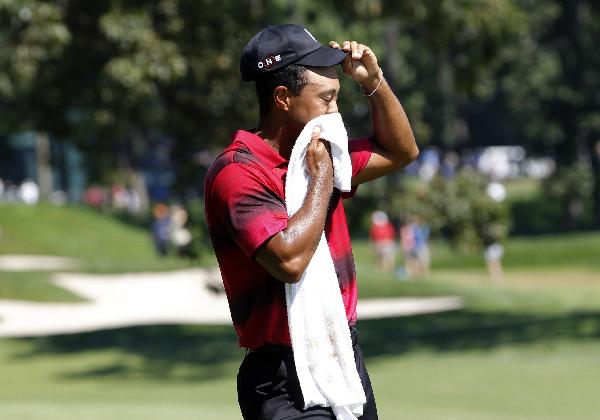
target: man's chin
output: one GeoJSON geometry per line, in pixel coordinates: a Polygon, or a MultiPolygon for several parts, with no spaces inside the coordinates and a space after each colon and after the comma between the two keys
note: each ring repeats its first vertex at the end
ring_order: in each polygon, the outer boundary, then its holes
{"type": "Polygon", "coordinates": [[[290,134],[290,137],[294,138],[298,138],[305,126],[308,121],[305,123],[298,121],[296,121],[290,124],[289,124],[286,131],[290,134]]]}
{"type": "Polygon", "coordinates": [[[300,134],[307,124],[315,118],[325,114],[318,114],[306,118],[298,119],[293,119],[288,120],[286,131],[290,133],[290,137],[298,138],[300,134]]]}

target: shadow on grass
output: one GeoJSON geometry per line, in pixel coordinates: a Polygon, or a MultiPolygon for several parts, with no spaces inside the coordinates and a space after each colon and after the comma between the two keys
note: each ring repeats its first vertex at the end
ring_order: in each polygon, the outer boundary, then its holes
{"type": "MultiPolygon", "coordinates": [[[[70,335],[26,339],[31,345],[30,350],[14,357],[21,358],[42,357],[49,354],[72,354],[93,351],[114,351],[112,361],[63,374],[61,379],[72,380],[87,378],[137,378],[182,381],[199,381],[234,375],[244,355],[244,350],[237,347],[237,339],[231,326],[152,326],[128,328],[70,335]]],[[[367,358],[388,355],[400,355],[414,350],[425,349],[436,351],[486,350],[509,344],[524,344],[558,339],[591,340],[600,339],[600,312],[583,312],[566,314],[562,316],[540,316],[503,313],[484,313],[465,310],[438,314],[359,322],[359,332],[361,345],[367,358]]]]}
{"type": "Polygon", "coordinates": [[[372,320],[359,322],[360,342],[366,357],[371,357],[394,354],[399,354],[419,349],[439,351],[484,350],[510,344],[524,344],[561,339],[571,339],[580,340],[600,338],[600,312],[575,312],[563,315],[547,316],[495,312],[491,313],[464,310],[455,312],[391,319],[372,320]]]}
{"type": "Polygon", "coordinates": [[[85,369],[63,374],[63,379],[74,379],[90,377],[121,378],[169,379],[181,381],[194,381],[218,378],[231,374],[232,362],[243,360],[245,351],[237,346],[237,338],[231,326],[183,326],[163,325],[125,328],[84,333],[24,339],[31,345],[28,351],[15,355],[17,359],[41,357],[51,354],[60,354],[64,355],[89,352],[112,352],[111,362],[88,364],[85,369]]]}

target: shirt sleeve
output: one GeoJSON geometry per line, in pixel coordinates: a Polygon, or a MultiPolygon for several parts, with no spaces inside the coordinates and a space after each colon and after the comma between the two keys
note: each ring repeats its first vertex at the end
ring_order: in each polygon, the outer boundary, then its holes
{"type": "MultiPolygon", "coordinates": [[[[352,176],[353,178],[366,167],[372,154],[373,142],[371,138],[366,137],[362,138],[353,139],[349,141],[349,151],[352,164],[352,176]]],[[[342,193],[342,198],[345,199],[352,198],[356,193],[358,186],[353,186],[349,192],[342,193]]]]}
{"type": "Polygon", "coordinates": [[[218,219],[233,239],[246,255],[252,257],[259,247],[268,239],[287,227],[288,218],[285,204],[275,191],[268,187],[268,183],[258,170],[242,164],[230,164],[217,175],[212,186],[212,197],[214,201],[211,205],[216,211],[218,219]]]}

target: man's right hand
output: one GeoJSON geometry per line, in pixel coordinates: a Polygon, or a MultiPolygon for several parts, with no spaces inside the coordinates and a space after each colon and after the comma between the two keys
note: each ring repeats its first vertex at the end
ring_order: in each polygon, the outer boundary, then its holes
{"type": "Polygon", "coordinates": [[[331,158],[330,144],[320,139],[321,128],[317,126],[313,131],[306,153],[306,164],[311,179],[303,205],[288,221],[287,227],[267,241],[258,250],[255,255],[257,261],[275,278],[285,283],[295,283],[299,281],[311,259],[319,243],[324,229],[333,187],[333,164],[331,158]]]}
{"type": "Polygon", "coordinates": [[[333,188],[333,166],[331,156],[331,147],[329,143],[320,139],[320,126],[316,125],[311,135],[311,140],[307,148],[306,159],[307,168],[312,182],[323,181],[323,186],[333,188]]]}

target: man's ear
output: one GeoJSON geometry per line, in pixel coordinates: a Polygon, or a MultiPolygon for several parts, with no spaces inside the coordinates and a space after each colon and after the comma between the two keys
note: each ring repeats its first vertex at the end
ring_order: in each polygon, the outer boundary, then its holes
{"type": "Polygon", "coordinates": [[[289,110],[290,102],[291,91],[287,87],[283,86],[277,86],[273,91],[273,98],[275,106],[280,109],[287,112],[289,110]]]}

